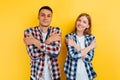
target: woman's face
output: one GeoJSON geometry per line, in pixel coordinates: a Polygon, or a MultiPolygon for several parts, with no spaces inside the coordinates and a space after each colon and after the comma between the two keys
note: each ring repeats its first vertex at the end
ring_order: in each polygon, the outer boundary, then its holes
{"type": "Polygon", "coordinates": [[[82,16],[77,20],[76,25],[77,31],[83,31],[87,28],[89,28],[89,24],[88,20],[86,16],[82,16]]]}

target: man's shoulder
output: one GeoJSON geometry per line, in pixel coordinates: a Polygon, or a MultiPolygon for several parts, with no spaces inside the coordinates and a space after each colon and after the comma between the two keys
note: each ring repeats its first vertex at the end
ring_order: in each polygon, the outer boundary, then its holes
{"type": "Polygon", "coordinates": [[[36,27],[30,27],[25,29],[24,31],[29,33],[30,32],[31,32],[38,28],[38,26],[34,26],[36,27]]]}
{"type": "Polygon", "coordinates": [[[61,33],[61,29],[58,27],[53,27],[51,26],[52,31],[56,31],[61,33]]]}
{"type": "Polygon", "coordinates": [[[59,27],[55,27],[51,26],[51,28],[56,30],[60,30],[60,28],[59,27]]]}

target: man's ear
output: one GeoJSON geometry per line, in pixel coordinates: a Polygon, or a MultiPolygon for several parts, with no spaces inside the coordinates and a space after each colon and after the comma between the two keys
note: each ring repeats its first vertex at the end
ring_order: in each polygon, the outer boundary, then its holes
{"type": "Polygon", "coordinates": [[[39,12],[37,18],[39,19],[40,18],[40,14],[39,12]]]}
{"type": "Polygon", "coordinates": [[[37,18],[39,19],[39,14],[37,18]]]}

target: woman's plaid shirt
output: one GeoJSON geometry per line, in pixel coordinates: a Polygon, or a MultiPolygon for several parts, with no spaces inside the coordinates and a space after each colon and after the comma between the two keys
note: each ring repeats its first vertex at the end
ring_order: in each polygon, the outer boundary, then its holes
{"type": "MultiPolygon", "coordinates": [[[[31,68],[31,76],[35,77],[36,80],[39,80],[42,75],[43,70],[44,66],[45,55],[48,55],[48,62],[51,78],[52,76],[52,80],[59,80],[60,78],[60,72],[58,62],[58,58],[57,58],[59,54],[61,45],[61,42],[60,41],[56,41],[50,44],[49,45],[44,42],[43,43],[43,38],[42,33],[40,27],[36,26],[37,27],[26,29],[24,32],[24,37],[26,37],[26,33],[32,34],[34,37],[34,38],[38,39],[41,43],[40,45],[40,49],[35,46],[36,45],[31,45],[27,46],[27,50],[31,60],[30,62],[31,68]]],[[[57,31],[57,33],[61,33],[61,31],[58,27],[54,28],[56,27],[49,27],[46,39],[51,35],[51,32],[57,31]]]]}
{"type": "MultiPolygon", "coordinates": [[[[69,78],[71,80],[76,80],[76,76],[77,64],[78,59],[82,58],[81,57],[81,52],[76,50],[73,46],[69,46],[67,45],[66,44],[68,52],[66,59],[66,61],[64,66],[64,70],[67,76],[67,78],[69,78]]],[[[94,49],[92,49],[92,50],[88,52],[86,56],[83,60],[83,61],[85,64],[86,71],[88,75],[89,80],[91,80],[96,77],[96,74],[92,66],[92,63],[91,62],[93,58],[94,54],[94,49]]],[[[92,41],[93,41],[95,37],[92,35],[85,35],[85,47],[89,46],[92,41]]],[[[66,39],[69,39],[71,36],[72,38],[77,44],[77,40],[76,35],[75,33],[71,33],[66,35],[66,39]]]]}

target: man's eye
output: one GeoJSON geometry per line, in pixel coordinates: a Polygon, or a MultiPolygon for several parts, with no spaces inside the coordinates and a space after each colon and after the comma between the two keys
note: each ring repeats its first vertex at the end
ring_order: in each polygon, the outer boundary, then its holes
{"type": "Polygon", "coordinates": [[[47,17],[51,17],[51,15],[47,15],[47,17]]]}
{"type": "Polygon", "coordinates": [[[41,16],[46,16],[43,14],[41,14],[41,16]]]}

